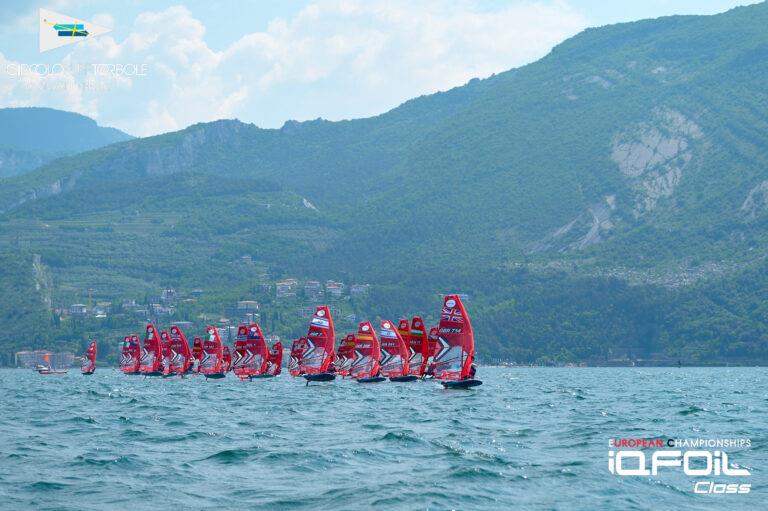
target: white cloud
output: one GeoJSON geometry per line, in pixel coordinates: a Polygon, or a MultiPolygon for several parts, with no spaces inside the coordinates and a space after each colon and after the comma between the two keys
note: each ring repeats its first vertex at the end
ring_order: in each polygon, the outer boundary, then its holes
{"type": "MultiPolygon", "coordinates": [[[[470,0],[455,3],[372,0],[321,0],[311,3],[292,18],[272,20],[264,31],[247,34],[219,52],[210,48],[205,40],[206,28],[187,8],[178,6],[155,12],[144,12],[136,18],[130,35],[117,42],[109,34],[76,46],[67,58],[74,62],[132,62],[149,64],[149,76],[108,81],[109,89],[98,93],[76,92],[31,96],[0,77],[0,100],[42,104],[98,115],[102,124],[114,125],[134,134],[145,135],[182,128],[192,123],[233,116],[265,126],[278,126],[288,118],[305,119],[321,116],[332,119],[365,116],[380,113],[414,96],[452,88],[474,77],[484,77],[537,59],[557,43],[585,27],[586,21],[560,0],[516,3],[493,10],[484,10],[470,0]]],[[[113,25],[110,15],[99,15],[99,24],[113,25]]]]}

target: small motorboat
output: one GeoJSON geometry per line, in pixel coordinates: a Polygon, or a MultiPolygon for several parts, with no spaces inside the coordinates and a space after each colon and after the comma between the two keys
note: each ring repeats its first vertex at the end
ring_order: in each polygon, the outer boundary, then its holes
{"type": "Polygon", "coordinates": [[[60,375],[69,373],[67,369],[55,369],[51,367],[47,366],[37,366],[36,370],[39,374],[44,375],[60,375]]]}

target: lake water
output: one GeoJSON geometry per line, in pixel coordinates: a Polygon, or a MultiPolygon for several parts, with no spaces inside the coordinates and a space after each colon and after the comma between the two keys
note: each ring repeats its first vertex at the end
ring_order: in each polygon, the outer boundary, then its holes
{"type": "MultiPolygon", "coordinates": [[[[198,378],[145,379],[104,368],[89,378],[74,372],[64,376],[41,376],[29,370],[0,370],[0,509],[100,510],[107,509],[371,509],[616,509],[768,509],[768,391],[766,368],[480,368],[477,375],[485,384],[471,391],[445,391],[435,382],[364,385],[348,380],[308,387],[286,374],[272,380],[243,382],[231,377],[213,382],[198,378]],[[662,469],[657,476],[620,477],[608,471],[608,439],[644,437],[683,438],[750,438],[752,448],[727,450],[732,462],[751,471],[751,476],[731,479],[753,485],[747,495],[697,495],[691,490],[699,478],[684,475],[681,469],[662,469]]],[[[722,475],[714,481],[732,482],[722,475]]]]}

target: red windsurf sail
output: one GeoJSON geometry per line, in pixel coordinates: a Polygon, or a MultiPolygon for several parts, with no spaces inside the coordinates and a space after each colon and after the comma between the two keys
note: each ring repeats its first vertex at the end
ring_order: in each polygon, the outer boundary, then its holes
{"type": "MultiPolygon", "coordinates": [[[[409,362],[409,374],[418,376],[422,376],[426,370],[428,358],[430,357],[430,353],[429,341],[422,318],[418,316],[414,316],[411,322],[409,333],[409,343],[408,341],[410,355],[409,362]]],[[[403,321],[408,322],[405,320],[401,320],[401,326],[403,321]]]]}
{"type": "Polygon", "coordinates": [[[427,372],[431,374],[435,367],[435,357],[440,350],[440,347],[438,343],[438,334],[441,330],[435,326],[431,327],[429,330],[429,359],[427,359],[427,372]]]}
{"type": "Polygon", "coordinates": [[[351,366],[355,358],[355,349],[356,341],[355,334],[348,334],[344,340],[340,344],[338,352],[337,365],[337,374],[343,376],[349,376],[351,366]]]}
{"type": "Polygon", "coordinates": [[[84,354],[81,369],[82,374],[92,374],[95,370],[97,350],[97,346],[96,341],[92,341],[84,354]]]}
{"type": "Polygon", "coordinates": [[[270,374],[277,377],[281,372],[283,353],[283,347],[281,341],[276,341],[273,345],[270,351],[269,356],[269,362],[267,367],[266,374],[270,374]]]}
{"type": "Polygon", "coordinates": [[[206,338],[203,344],[203,356],[200,365],[200,373],[205,375],[220,374],[224,374],[223,365],[223,355],[224,357],[223,345],[216,328],[209,325],[206,329],[206,338]]]}
{"type": "Polygon", "coordinates": [[[355,357],[350,367],[350,376],[357,379],[362,378],[369,378],[378,376],[380,371],[380,360],[381,352],[378,338],[370,322],[360,322],[358,331],[355,337],[356,342],[355,349],[355,357]]]}
{"type": "Polygon", "coordinates": [[[408,360],[409,356],[409,352],[404,340],[398,331],[390,321],[382,319],[379,333],[381,345],[381,374],[385,377],[400,377],[408,374],[409,370],[408,360]]]}
{"type": "Polygon", "coordinates": [[[335,338],[334,327],[329,308],[323,304],[317,307],[311,320],[307,336],[307,348],[302,357],[299,367],[300,373],[305,374],[315,374],[327,372],[332,361],[334,349],[335,338]]]}
{"type": "Polygon", "coordinates": [[[250,373],[248,365],[249,363],[250,352],[247,348],[247,337],[248,327],[240,324],[234,346],[233,361],[233,371],[239,378],[244,379],[248,377],[250,373]]]}
{"type": "Polygon", "coordinates": [[[170,371],[174,373],[184,374],[190,371],[192,364],[192,357],[188,342],[180,328],[176,325],[172,325],[170,333],[171,343],[171,349],[172,353],[170,371]]]}
{"type": "Polygon", "coordinates": [[[125,336],[121,352],[120,365],[121,371],[126,374],[134,374],[140,371],[141,355],[141,348],[139,342],[138,336],[135,335],[131,336],[125,336]]]}
{"type": "Polygon", "coordinates": [[[235,345],[235,361],[234,372],[241,378],[247,378],[254,375],[263,374],[267,368],[269,356],[267,344],[262,332],[258,324],[254,323],[247,326],[243,325],[239,326],[238,335],[235,345]]]}
{"type": "Polygon", "coordinates": [[[162,330],[160,334],[161,340],[162,357],[161,366],[163,374],[166,375],[172,374],[171,367],[173,355],[171,343],[171,339],[167,331],[162,330]]]}
{"type": "Polygon", "coordinates": [[[434,360],[434,373],[436,379],[455,380],[467,379],[474,359],[474,337],[470,320],[458,295],[445,295],[440,318],[438,336],[438,350],[434,360]]]}
{"type": "Polygon", "coordinates": [[[232,359],[231,352],[229,346],[223,346],[222,370],[225,373],[230,371],[232,364],[232,359]]]}
{"type": "Polygon", "coordinates": [[[154,324],[149,324],[146,328],[145,338],[143,345],[140,370],[143,373],[161,373],[162,351],[161,341],[154,324]]]}
{"type": "Polygon", "coordinates": [[[291,348],[290,358],[288,368],[290,375],[295,377],[301,374],[300,366],[304,351],[307,349],[307,341],[306,337],[303,337],[294,341],[291,348]]]}
{"type": "Polygon", "coordinates": [[[192,372],[196,373],[200,373],[200,365],[204,356],[203,343],[202,339],[196,336],[193,342],[192,357],[192,372]]]}

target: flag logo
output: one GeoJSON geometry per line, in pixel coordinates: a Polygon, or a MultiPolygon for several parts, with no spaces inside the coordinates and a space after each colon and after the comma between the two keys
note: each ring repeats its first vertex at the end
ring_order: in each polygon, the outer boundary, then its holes
{"type": "Polygon", "coordinates": [[[104,27],[91,22],[45,9],[39,9],[39,51],[44,52],[70,44],[77,43],[110,32],[110,28],[104,27]]]}
{"type": "Polygon", "coordinates": [[[441,320],[445,321],[454,322],[458,322],[460,323],[464,321],[460,309],[456,308],[449,308],[443,307],[441,315],[441,320]]]}

